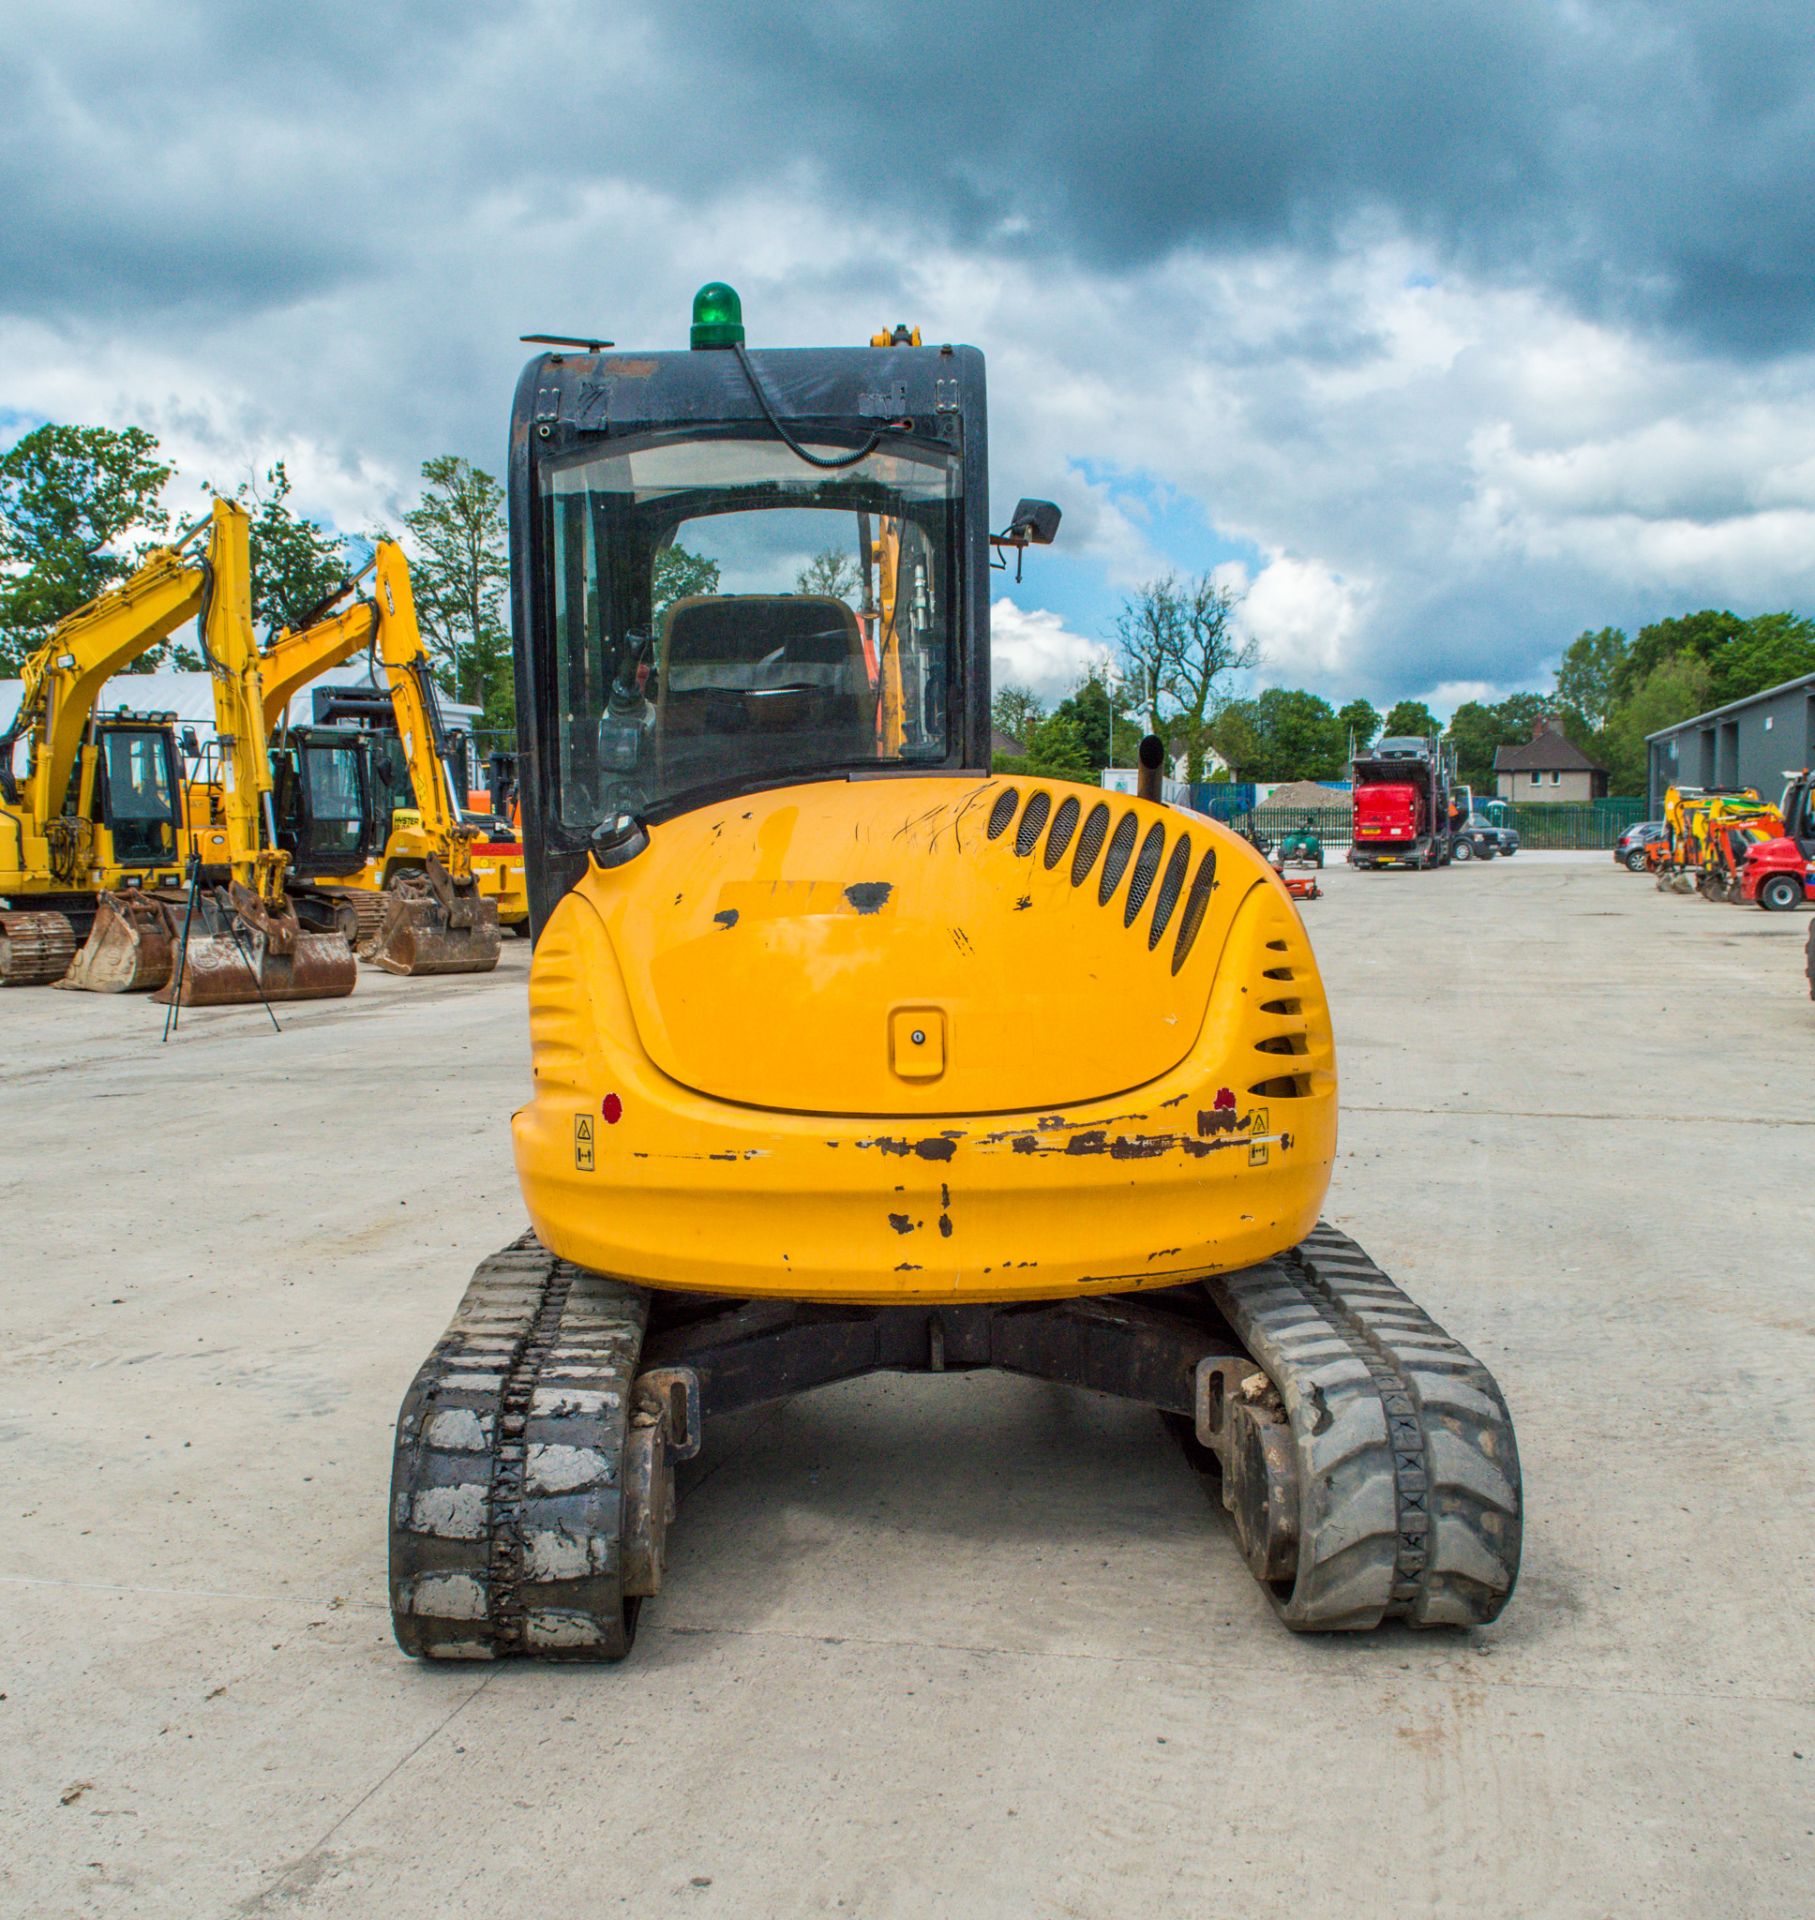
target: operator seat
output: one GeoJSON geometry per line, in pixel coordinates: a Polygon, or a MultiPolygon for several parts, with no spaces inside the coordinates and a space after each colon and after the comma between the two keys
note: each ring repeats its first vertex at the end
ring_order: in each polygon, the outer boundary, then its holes
{"type": "Polygon", "coordinates": [[[670,792],[716,774],[728,777],[874,758],[876,753],[875,703],[858,622],[852,610],[836,596],[801,594],[733,594],[685,596],[664,611],[658,635],[656,736],[663,786],[670,792]]]}

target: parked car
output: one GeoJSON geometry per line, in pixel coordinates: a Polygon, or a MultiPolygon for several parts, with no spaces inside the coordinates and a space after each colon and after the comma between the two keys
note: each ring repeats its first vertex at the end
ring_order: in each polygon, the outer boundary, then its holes
{"type": "Polygon", "coordinates": [[[1661,841],[1666,837],[1665,823],[1658,821],[1648,821],[1631,825],[1619,835],[1613,847],[1613,860],[1634,873],[1647,871],[1648,864],[1645,848],[1661,841]]]}
{"type": "Polygon", "coordinates": [[[1481,829],[1493,838],[1495,850],[1501,857],[1510,857],[1519,851],[1522,843],[1516,830],[1508,825],[1499,824],[1489,816],[1476,812],[1470,816],[1468,824],[1471,830],[1481,829]]]}
{"type": "Polygon", "coordinates": [[[1460,829],[1452,836],[1450,850],[1452,860],[1462,861],[1491,859],[1497,856],[1509,857],[1518,851],[1521,843],[1517,832],[1511,828],[1498,825],[1487,816],[1477,811],[1469,814],[1460,829]]]}

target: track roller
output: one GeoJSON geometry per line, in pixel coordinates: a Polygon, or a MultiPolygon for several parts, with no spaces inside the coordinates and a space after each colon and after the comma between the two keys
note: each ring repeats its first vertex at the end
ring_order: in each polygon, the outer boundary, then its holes
{"type": "Polygon", "coordinates": [[[53,984],[62,978],[76,950],[74,926],[65,915],[56,911],[0,910],[0,987],[53,984]]]}

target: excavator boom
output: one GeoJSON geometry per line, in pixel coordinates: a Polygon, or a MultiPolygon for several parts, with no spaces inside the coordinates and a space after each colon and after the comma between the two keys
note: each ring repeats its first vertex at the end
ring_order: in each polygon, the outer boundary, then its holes
{"type": "Polygon", "coordinates": [[[473,847],[478,834],[458,816],[438,748],[440,729],[437,698],[416,615],[407,561],[395,543],[383,541],[376,551],[377,652],[385,673],[419,820],[422,857],[397,873],[388,890],[385,917],[366,957],[387,971],[410,976],[491,970],[497,963],[501,946],[497,900],[483,896],[475,877],[473,847]]]}
{"type": "Polygon", "coordinates": [[[193,901],[205,907],[199,915],[186,913],[172,977],[153,998],[189,1006],[337,997],[351,992],[357,975],[352,949],[341,933],[304,930],[284,886],[289,856],[277,847],[271,802],[272,782],[259,651],[252,623],[249,520],[237,503],[216,503],[215,535],[209,553],[209,586],[200,629],[202,649],[212,678],[218,763],[218,800],[231,874],[229,884],[201,903],[199,876],[192,879],[193,901]]]}

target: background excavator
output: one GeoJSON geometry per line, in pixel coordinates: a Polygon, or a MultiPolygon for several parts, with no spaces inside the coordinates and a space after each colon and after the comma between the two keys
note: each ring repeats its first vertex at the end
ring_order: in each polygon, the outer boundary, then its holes
{"type": "Polygon", "coordinates": [[[1278,877],[1242,839],[1201,816],[1063,781],[990,775],[990,554],[1050,540],[1058,508],[1026,500],[990,534],[983,356],[958,345],[746,352],[736,294],[715,283],[696,298],[691,351],[619,354],[579,340],[531,360],[519,383],[510,443],[512,584],[524,839],[536,943],[529,990],[534,1093],[512,1124],[531,1232],[485,1263],[402,1403],[389,1508],[392,1623],[405,1651],[442,1659],[623,1657],[643,1598],[661,1589],[677,1459],[699,1452],[721,1416],[871,1372],[1005,1368],[1157,1407],[1209,1475],[1247,1564],[1293,1629],[1463,1625],[1494,1619],[1515,1585],[1522,1521],[1517,1445],[1496,1383],[1345,1235],[1319,1223],[1336,1145],[1336,1071],[1329,1011],[1303,924],[1278,877]],[[657,565],[675,543],[717,564],[723,591],[661,604],[657,565]],[[869,590],[798,592],[803,556],[842,552],[869,590]]]}
{"type": "MultiPolygon", "coordinates": [[[[508,898],[518,918],[528,914],[519,879],[512,894],[512,862],[473,853],[480,834],[460,820],[438,746],[441,734],[437,695],[416,619],[406,558],[394,543],[380,540],[373,555],[374,595],[277,637],[260,658],[265,724],[272,733],[278,833],[290,846],[305,881],[344,903],[365,959],[391,972],[410,975],[489,971],[499,959],[500,904],[508,898]],[[384,736],[342,726],[287,728],[282,721],[296,692],[365,648],[372,647],[387,682],[394,734],[412,805],[403,811],[392,806],[394,775],[384,736]]],[[[355,591],[354,579],[334,599],[355,591]]]]}
{"type": "Polygon", "coordinates": [[[331,907],[305,895],[292,899],[287,887],[288,856],[277,844],[271,801],[271,772],[251,609],[249,520],[237,503],[217,500],[211,515],[209,540],[192,582],[199,643],[212,680],[216,724],[207,778],[186,782],[181,833],[186,891],[133,887],[99,894],[89,935],[60,984],[105,992],[157,986],[153,999],[190,1006],[335,997],[352,991],[356,970],[351,947],[334,923],[331,907]]]}
{"type": "MultiPolygon", "coordinates": [[[[0,986],[58,983],[94,921],[97,899],[112,890],[148,890],[178,884],[184,869],[180,746],[169,715],[95,711],[106,681],[193,619],[202,602],[206,570],[185,551],[220,521],[217,515],[147,557],[129,578],[69,616],[25,662],[20,707],[0,737],[0,986]],[[16,750],[25,743],[25,768],[16,767],[16,750]]],[[[167,975],[170,957],[148,948],[142,958],[156,985],[167,975]]]]}

